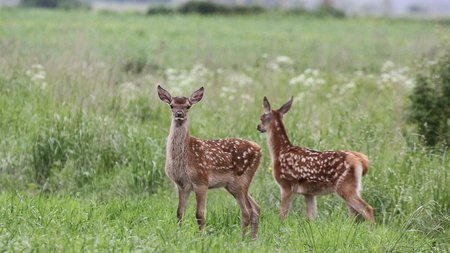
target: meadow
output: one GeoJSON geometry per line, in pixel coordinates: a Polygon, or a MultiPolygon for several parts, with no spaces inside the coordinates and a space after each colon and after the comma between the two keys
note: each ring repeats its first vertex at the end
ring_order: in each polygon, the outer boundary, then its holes
{"type": "Polygon", "coordinates": [[[95,13],[84,11],[51,11],[27,9],[0,9],[0,251],[113,252],[369,252],[449,252],[450,231],[450,151],[434,151],[424,147],[414,127],[407,122],[409,99],[415,76],[425,65],[433,62],[450,40],[450,23],[442,21],[397,20],[366,18],[320,18],[274,13],[240,16],[154,15],[95,13]],[[264,160],[252,184],[251,193],[262,208],[259,239],[255,242],[241,239],[239,209],[233,198],[222,190],[208,191],[206,232],[199,233],[195,219],[195,199],[192,194],[184,227],[178,228],[176,221],[177,198],[173,184],[164,174],[165,145],[170,123],[170,109],[156,97],[156,84],[160,84],[174,95],[188,95],[201,86],[205,87],[205,98],[189,111],[191,135],[202,138],[242,137],[259,143],[263,148],[264,160]],[[292,143],[319,150],[349,149],[366,153],[372,164],[363,181],[363,197],[375,208],[376,227],[349,219],[344,201],[331,195],[318,198],[319,217],[311,222],[306,218],[302,196],[297,197],[291,214],[285,222],[279,222],[280,192],[271,174],[266,138],[255,129],[262,111],[262,97],[268,96],[273,106],[280,106],[294,95],[294,105],[284,119],[292,143]]]}

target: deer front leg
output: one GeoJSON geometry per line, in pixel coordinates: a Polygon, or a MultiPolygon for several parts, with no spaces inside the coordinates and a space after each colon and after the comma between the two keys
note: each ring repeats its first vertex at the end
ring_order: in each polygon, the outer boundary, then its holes
{"type": "Polygon", "coordinates": [[[281,188],[281,203],[280,216],[281,220],[284,220],[287,216],[289,212],[292,205],[293,198],[294,192],[293,192],[291,187],[287,187],[289,188],[281,188]]]}
{"type": "Polygon", "coordinates": [[[312,195],[304,195],[305,197],[305,202],[307,206],[307,214],[308,218],[313,219],[316,215],[317,211],[316,196],[312,195]]]}
{"type": "Polygon", "coordinates": [[[206,216],[206,199],[208,187],[200,186],[202,187],[197,187],[194,189],[196,194],[197,207],[196,216],[197,222],[201,231],[203,231],[205,226],[206,219],[205,214],[206,216]]]}
{"type": "Polygon", "coordinates": [[[177,212],[178,223],[180,227],[182,224],[182,220],[186,211],[187,205],[188,207],[188,203],[190,192],[190,190],[182,189],[179,185],[178,188],[178,194],[179,200],[177,212]]]}

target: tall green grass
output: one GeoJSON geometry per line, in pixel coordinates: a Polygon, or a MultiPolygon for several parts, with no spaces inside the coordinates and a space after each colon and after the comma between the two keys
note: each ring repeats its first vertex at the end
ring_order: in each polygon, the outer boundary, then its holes
{"type": "Polygon", "coordinates": [[[448,36],[449,26],[426,21],[367,19],[340,19],[269,15],[233,17],[107,15],[84,12],[57,12],[9,9],[0,11],[0,180],[0,249],[8,251],[242,251],[247,252],[274,251],[383,252],[448,250],[450,195],[449,190],[449,152],[432,152],[423,146],[415,129],[406,123],[406,110],[416,71],[414,62],[421,58],[432,60],[439,50],[440,39],[448,36]],[[211,191],[208,195],[207,228],[205,234],[198,233],[192,203],[184,227],[178,228],[175,217],[176,197],[172,184],[164,174],[165,146],[170,120],[170,111],[156,96],[156,84],[160,84],[174,95],[188,95],[200,86],[205,86],[205,100],[192,108],[189,115],[192,135],[203,138],[241,137],[256,141],[263,147],[264,161],[251,187],[252,194],[262,208],[260,239],[255,244],[248,241],[241,242],[238,207],[232,197],[222,191],[211,191]],[[363,196],[374,207],[378,225],[371,229],[364,223],[356,223],[347,218],[344,204],[335,195],[319,198],[319,218],[311,222],[305,218],[303,201],[296,200],[291,217],[284,224],[278,220],[279,190],[272,177],[265,136],[256,131],[265,94],[275,108],[294,96],[294,105],[284,119],[289,135],[295,144],[321,150],[350,149],[367,153],[372,163],[364,181],[363,196]]]}

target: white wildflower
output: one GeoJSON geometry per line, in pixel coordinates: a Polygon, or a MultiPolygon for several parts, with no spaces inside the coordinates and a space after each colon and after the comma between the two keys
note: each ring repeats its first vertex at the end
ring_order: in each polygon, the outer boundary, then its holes
{"type": "Polygon", "coordinates": [[[386,87],[393,85],[402,85],[406,87],[411,87],[414,85],[414,81],[412,77],[409,76],[409,69],[406,67],[397,67],[393,62],[389,61],[385,63],[384,63],[381,69],[380,77],[377,82],[379,88],[383,89],[386,87]]]}
{"type": "Polygon", "coordinates": [[[242,94],[241,97],[242,100],[245,101],[250,102],[254,102],[254,97],[249,95],[250,94],[242,94]]]}
{"type": "Polygon", "coordinates": [[[354,75],[358,78],[364,77],[365,74],[364,73],[362,70],[359,70],[355,72],[354,75]]]}
{"type": "Polygon", "coordinates": [[[306,94],[303,92],[298,93],[295,97],[294,100],[298,102],[297,103],[300,101],[303,101],[305,98],[306,94]]]}
{"type": "Polygon", "coordinates": [[[294,62],[290,57],[286,56],[282,56],[284,55],[280,56],[277,56],[276,58],[276,62],[281,65],[285,64],[286,65],[293,65],[294,63],[294,62]]]}
{"type": "Polygon", "coordinates": [[[274,71],[279,71],[283,68],[293,67],[291,66],[295,64],[294,60],[287,56],[281,55],[282,56],[277,56],[274,60],[268,63],[267,66],[268,68],[274,71]]]}
{"type": "Polygon", "coordinates": [[[301,83],[303,83],[304,82],[306,78],[304,74],[300,74],[299,76],[292,78],[289,82],[290,85],[295,85],[301,83]]]}
{"type": "Polygon", "coordinates": [[[356,85],[354,81],[351,81],[341,86],[343,87],[343,88],[347,90],[355,88],[356,85]]]}
{"type": "Polygon", "coordinates": [[[268,63],[267,67],[272,70],[277,72],[281,70],[280,65],[275,62],[271,62],[273,63],[268,63]]]}
{"type": "Polygon", "coordinates": [[[243,73],[234,73],[229,75],[230,82],[233,84],[236,84],[240,86],[245,86],[249,85],[253,83],[253,79],[243,73]]]}
{"type": "Polygon", "coordinates": [[[237,91],[236,89],[232,87],[222,86],[220,91],[219,96],[223,98],[227,98],[229,100],[233,100],[235,97],[235,93],[236,95],[237,91]]]}
{"type": "Polygon", "coordinates": [[[320,77],[320,73],[319,70],[315,69],[311,69],[307,68],[304,72],[297,76],[293,78],[289,81],[289,84],[293,86],[299,84],[309,87],[314,86],[321,85],[325,83],[325,80],[320,77]]]}
{"type": "Polygon", "coordinates": [[[47,85],[46,78],[46,72],[44,68],[41,64],[35,64],[31,66],[31,69],[27,70],[25,74],[28,76],[33,83],[39,86],[43,89],[45,89],[47,85]]]}
{"type": "Polygon", "coordinates": [[[387,61],[382,65],[381,70],[383,72],[385,72],[390,70],[394,68],[395,66],[395,64],[391,61],[387,61]]]}
{"type": "Polygon", "coordinates": [[[220,94],[235,93],[238,91],[234,88],[223,86],[221,88],[222,93],[220,94]]]}
{"type": "Polygon", "coordinates": [[[165,71],[166,78],[167,77],[172,77],[177,75],[178,73],[179,72],[175,69],[171,68],[167,68],[165,71]]]}
{"type": "Polygon", "coordinates": [[[312,74],[314,77],[318,77],[319,73],[319,70],[315,69],[313,71],[312,69],[312,74]]]}
{"type": "Polygon", "coordinates": [[[201,64],[197,64],[195,65],[194,65],[190,72],[190,76],[193,77],[198,80],[206,76],[209,72],[209,71],[206,67],[201,64]]]}
{"type": "Polygon", "coordinates": [[[188,87],[191,88],[200,84],[205,84],[208,79],[210,75],[210,71],[204,66],[200,64],[196,64],[189,70],[181,69],[167,68],[164,73],[168,83],[168,86],[173,87],[182,87],[177,90],[181,91],[183,87],[188,87]]]}

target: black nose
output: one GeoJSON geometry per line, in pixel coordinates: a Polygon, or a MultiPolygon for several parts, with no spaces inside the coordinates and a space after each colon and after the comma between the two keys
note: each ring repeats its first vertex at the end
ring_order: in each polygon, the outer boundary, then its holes
{"type": "Polygon", "coordinates": [[[262,133],[266,132],[265,131],[259,124],[257,127],[257,130],[261,132],[262,133]]]}
{"type": "Polygon", "coordinates": [[[178,110],[175,114],[175,117],[179,118],[183,117],[183,112],[179,111],[178,110]]]}

